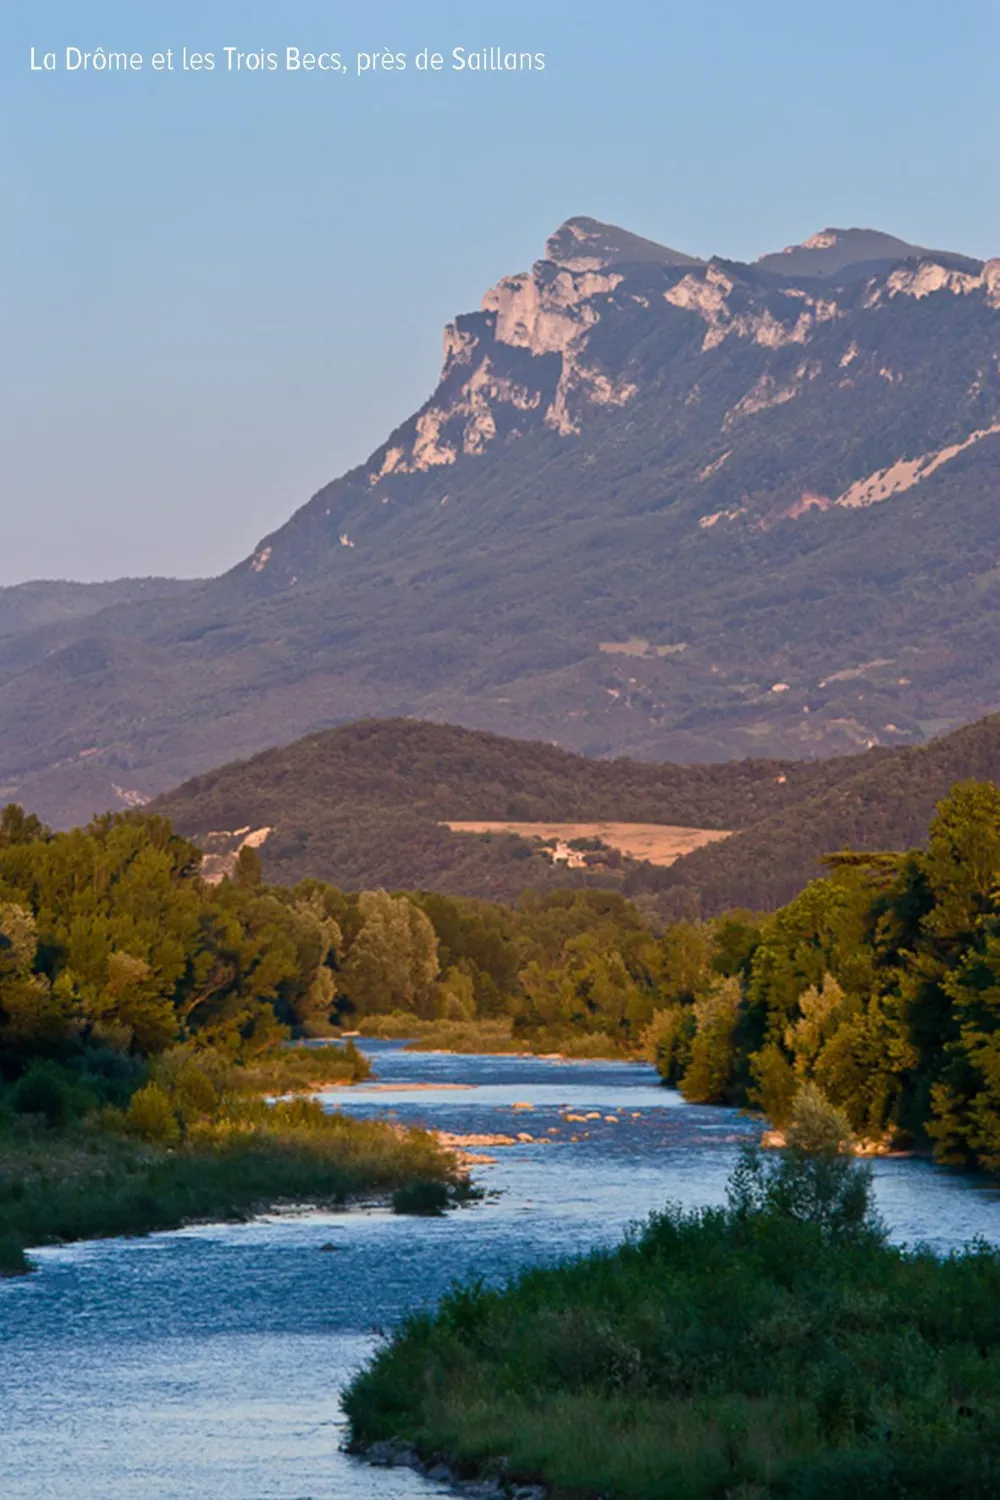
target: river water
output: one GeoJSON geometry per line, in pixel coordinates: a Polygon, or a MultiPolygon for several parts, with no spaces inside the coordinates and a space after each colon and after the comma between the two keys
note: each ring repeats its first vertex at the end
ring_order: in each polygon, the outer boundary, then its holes
{"type": "MultiPolygon", "coordinates": [[[[476,1274],[501,1278],[525,1263],[546,1261],[619,1239],[626,1227],[669,1199],[689,1205],[719,1202],[740,1140],[754,1129],[737,1111],[686,1105],[646,1065],[408,1054],[396,1043],[365,1043],[377,1070],[378,1085],[330,1092],[330,1104],[360,1114],[381,1114],[462,1134],[530,1135],[512,1147],[484,1148],[496,1161],[474,1169],[488,1199],[438,1219],[401,1218],[381,1208],[277,1216],[245,1225],[210,1225],[138,1240],[110,1240],[36,1251],[37,1275],[0,1284],[0,1497],[5,1500],[398,1500],[449,1492],[407,1470],[372,1469],[344,1454],[339,1390],[406,1311],[433,1303],[454,1279],[476,1274]]],[[[876,1164],[877,1200],[895,1238],[947,1251],[979,1236],[1000,1241],[1000,1190],[912,1159],[876,1164]]]]}

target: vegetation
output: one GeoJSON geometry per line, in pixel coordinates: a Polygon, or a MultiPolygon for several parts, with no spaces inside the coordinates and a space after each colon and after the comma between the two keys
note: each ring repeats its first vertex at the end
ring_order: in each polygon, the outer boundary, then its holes
{"type": "Polygon", "coordinates": [[[91,616],[112,605],[171,598],[194,588],[196,582],[154,577],[125,578],[103,583],[82,583],[66,581],[31,581],[9,586],[0,586],[0,637],[91,616]]]}
{"type": "MultiPolygon", "coordinates": [[[[712,922],[678,921],[657,933],[622,895],[595,889],[531,894],[514,907],[434,894],[346,893],[309,879],[290,890],[265,886],[252,851],[217,888],[201,881],[199,852],[157,815],[128,813],[56,836],[14,806],[0,817],[0,1134],[14,1142],[0,1187],[0,1236],[15,1262],[24,1234],[95,1221],[96,1204],[106,1201],[105,1223],[173,1223],[202,1204],[189,1181],[216,1182],[222,1210],[247,1211],[279,1183],[322,1197],[343,1195],[356,1180],[352,1127],[305,1103],[270,1106],[260,1099],[363,1078],[368,1066],[352,1042],[289,1048],[289,1038],[331,1038],[346,1029],[413,1038],[418,1047],[648,1057],[688,1099],[759,1107],[789,1138],[814,1139],[830,1108],[867,1150],[915,1143],[948,1163],[1000,1169],[1000,791],[988,782],[958,785],[935,816],[926,852],[840,855],[830,872],[770,917],[735,911],[712,922]],[[53,1155],[44,1190],[12,1164],[25,1145],[53,1155]],[[121,1173],[146,1182],[143,1211],[122,1209],[121,1173]],[[109,1192],[91,1185],[74,1198],[88,1160],[109,1192]]],[[[391,1135],[364,1145],[372,1181],[402,1186],[404,1151],[391,1135]]],[[[449,1180],[447,1161],[426,1169],[427,1142],[414,1142],[411,1180],[449,1180]]]]}
{"type": "Polygon", "coordinates": [[[516,903],[527,889],[617,888],[668,918],[716,915],[730,908],[774,909],[818,876],[823,855],[842,848],[903,851],[923,840],[935,806],[957,780],[1000,778],[1000,714],[923,745],[815,761],[750,760],[694,766],[586,759],[555,748],[409,720],[370,721],[323,733],[195,779],[159,801],[158,807],[190,835],[221,828],[269,827],[274,830],[261,850],[267,877],[290,885],[308,876],[351,888],[430,889],[516,903]],[[480,819],[648,821],[738,832],[663,867],[632,860],[585,871],[556,869],[523,837],[449,833],[440,820],[480,819]]]}
{"type": "Polygon", "coordinates": [[[890,1248],[871,1209],[868,1170],[838,1153],[793,1150],[766,1164],[758,1154],[745,1154],[732,1179],[726,1208],[659,1213],[619,1249],[525,1273],[501,1289],[475,1283],[453,1289],[435,1313],[412,1317],[353,1384],[345,1399],[355,1448],[399,1438],[469,1474],[489,1472],[513,1483],[544,1483],[555,1496],[693,1500],[839,1500],[843,1496],[921,1500],[992,1500],[1000,1485],[1000,1253],[982,1244],[942,1261],[923,1251],[890,1248]]]}
{"type": "Polygon", "coordinates": [[[546,743],[521,741],[479,731],[406,719],[374,719],[328,730],[195,778],[159,799],[156,808],[186,830],[278,824],[306,828],[333,806],[418,811],[434,820],[601,821],[657,822],[726,830],[778,811],[790,801],[832,785],[859,768],[858,756],[823,761],[757,760],[691,765],[591,759],[546,743]]]}
{"type": "Polygon", "coordinates": [[[871,1145],[930,1144],[939,1161],[1000,1171],[1000,791],[991,783],[960,783],[937,810],[927,848],[897,855],[844,855],[834,861],[830,878],[813,882],[783,909],[762,920],[734,913],[710,926],[676,925],[663,941],[676,955],[668,964],[670,999],[654,1013],[645,1034],[646,1048],[662,1075],[693,1101],[752,1104],[762,1109],[779,1128],[789,1125],[804,1084],[842,1111],[851,1129],[871,1145]]]}
{"type": "Polygon", "coordinates": [[[856,774],[863,762],[853,756],[820,762],[751,760],[717,765],[662,765],[589,759],[546,744],[526,743],[480,732],[406,720],[367,721],[313,735],[294,744],[200,776],[158,800],[155,808],[191,836],[211,830],[268,827],[273,830],[261,852],[267,877],[290,885],[310,876],[349,888],[418,888],[516,903],[527,888],[620,887],[627,871],[634,871],[635,889],[658,889],[656,874],[641,875],[632,860],[622,868],[581,871],[556,868],[525,839],[511,834],[459,835],[442,826],[443,820],[592,821],[603,820],[653,822],[711,829],[742,828],[856,774]]]}
{"type": "Polygon", "coordinates": [[[44,1125],[38,1118],[8,1123],[0,1135],[0,1273],[15,1274],[28,1268],[24,1248],[69,1240],[172,1229],[197,1220],[244,1219],[279,1204],[341,1205],[351,1198],[434,1181],[444,1202],[451,1201],[457,1181],[454,1159],[429,1135],[327,1113],[314,1101],[302,1099],[276,1104],[226,1100],[209,1114],[193,1117],[189,1100],[149,1084],[137,1092],[121,1118],[109,1118],[109,1110],[77,1129],[44,1125]]]}
{"type": "MultiPolygon", "coordinates": [[[[37,820],[10,806],[0,817],[0,1271],[24,1270],[24,1246],[97,1234],[132,1233],[175,1226],[192,1218],[243,1216],[275,1201],[340,1201],[360,1191],[392,1190],[412,1182],[455,1183],[456,1162],[425,1135],[327,1113],[313,1100],[278,1097],[366,1078],[370,1066],[354,1044],[291,1049],[288,1038],[331,1033],[334,987],[330,962],[339,950],[340,933],[317,892],[269,892],[245,866],[240,879],[213,890],[198,877],[200,854],[159,819],[132,814],[96,820],[88,829],[53,837],[37,820]]],[[[379,981],[362,962],[363,942],[355,966],[372,983],[379,981]]]]}
{"type": "Polygon", "coordinates": [[[923,842],[936,806],[956,782],[971,779],[1000,781],[1000,715],[993,715],[924,745],[833,763],[850,773],[760,818],[733,824],[743,831],[683,857],[668,869],[640,868],[632,872],[625,885],[626,892],[661,891],[661,910],[714,915],[736,906],[770,910],[790,900],[819,874],[823,856],[840,849],[901,851],[923,842]]]}
{"type": "Polygon", "coordinates": [[[513,1017],[468,1020],[452,1019],[424,1020],[398,1010],[388,1015],[365,1017],[360,1024],[361,1034],[366,1037],[395,1040],[406,1040],[410,1051],[442,1051],[460,1054],[518,1053],[528,1050],[527,1042],[513,1037],[513,1017]]]}

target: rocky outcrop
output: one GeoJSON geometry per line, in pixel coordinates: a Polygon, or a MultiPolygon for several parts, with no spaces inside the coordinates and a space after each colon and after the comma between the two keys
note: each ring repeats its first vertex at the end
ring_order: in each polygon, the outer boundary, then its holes
{"type": "Polygon", "coordinates": [[[499,436],[518,436],[535,421],[566,435],[579,431],[579,411],[587,405],[623,405],[634,392],[635,385],[610,373],[587,355],[587,336],[600,320],[602,303],[624,280],[623,273],[602,269],[598,255],[582,255],[561,266],[551,258],[537,263],[531,271],[504,278],[484,296],[480,314],[460,316],[445,328],[443,368],[437,392],[415,418],[376,455],[368,480],[373,485],[390,475],[418,472],[455,463],[461,455],[479,455],[499,436]]]}
{"type": "Polygon", "coordinates": [[[913,459],[901,458],[891,465],[853,483],[835,500],[837,505],[852,509],[862,508],[878,503],[912,488],[965,451],[989,437],[1000,434],[1000,421],[976,431],[963,440],[913,459]]]}
{"type": "MultiPolygon", "coordinates": [[[[602,334],[621,325],[622,316],[640,316],[650,329],[679,312],[701,320],[700,352],[710,354],[735,338],[776,354],[791,346],[808,347],[823,330],[863,308],[873,310],[902,296],[920,300],[938,293],[981,294],[989,307],[1000,307],[1000,260],[984,264],[945,252],[931,252],[875,231],[827,229],[752,266],[716,259],[707,262],[582,216],[567,221],[548,239],[545,255],[530,270],[503,278],[485,294],[479,312],[457,316],[444,331],[444,359],[439,385],[429,402],[374,455],[367,472],[372,487],[395,475],[429,472],[484,453],[495,441],[519,437],[537,425],[567,437],[578,434],[593,408],[627,406],[642,384],[632,353],[602,334]]],[[[810,359],[791,375],[767,369],[730,409],[724,425],[792,399],[820,367],[810,359]]],[[[860,348],[855,340],[837,357],[844,381],[853,381],[860,348]]],[[[267,565],[264,551],[250,562],[256,571],[267,565]]],[[[687,394],[692,404],[701,399],[697,382],[687,394]]],[[[896,379],[894,370],[880,369],[883,379],[896,379]]]]}

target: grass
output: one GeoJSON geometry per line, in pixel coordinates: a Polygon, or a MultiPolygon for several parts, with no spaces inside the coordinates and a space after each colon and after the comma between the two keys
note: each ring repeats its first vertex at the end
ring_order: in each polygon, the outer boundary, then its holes
{"type": "Polygon", "coordinates": [[[528,1042],[513,1037],[513,1024],[510,1018],[475,1020],[422,1019],[402,1011],[367,1017],[360,1024],[362,1035],[387,1040],[406,1040],[409,1044],[407,1050],[418,1051],[438,1050],[459,1053],[518,1053],[530,1050],[528,1042]]]}
{"type": "Polygon", "coordinates": [[[362,1035],[382,1039],[408,1041],[408,1051],[441,1051],[462,1054],[504,1054],[559,1055],[569,1058],[619,1058],[637,1056],[603,1033],[576,1033],[534,1032],[514,1035],[512,1018],[469,1020],[436,1019],[424,1020],[402,1012],[367,1017],[360,1023],[362,1035]]]}
{"type": "MultiPolygon", "coordinates": [[[[726,1210],[662,1213],[620,1247],[551,1268],[527,1271],[503,1289],[476,1284],[453,1290],[435,1314],[413,1317],[350,1388],[345,1403],[356,1448],[391,1437],[407,1440],[427,1456],[444,1455],[467,1475],[496,1471],[512,1482],[545,1484],[552,1495],[639,1500],[868,1500],[993,1500],[1000,1491],[1000,1253],[981,1245],[946,1260],[890,1247],[868,1219],[845,1225],[812,1219],[792,1192],[748,1205],[736,1194],[726,1210]]],[[[836,1168],[856,1193],[858,1167],[843,1161],[836,1168]]]]}
{"type": "Polygon", "coordinates": [[[282,1204],[340,1204],[364,1194],[389,1194],[413,1184],[433,1184],[452,1199],[464,1180],[455,1158],[430,1133],[326,1112],[316,1100],[294,1097],[269,1103],[251,1090],[289,1090],[347,1078],[344,1070],[366,1076],[366,1060],[339,1048],[283,1053],[238,1068],[225,1058],[178,1048],[155,1062],[149,1081],[133,1092],[127,1107],[103,1106],[79,1120],[60,1108],[59,1087],[68,1088],[57,1072],[38,1073],[31,1094],[51,1106],[49,1114],[0,1110],[0,1274],[13,1275],[30,1269],[24,1251],[30,1247],[82,1239],[173,1229],[197,1220],[240,1220],[282,1204]]]}
{"type": "Polygon", "coordinates": [[[293,1092],[335,1084],[345,1085],[364,1081],[373,1075],[369,1060],[358,1050],[352,1038],[342,1045],[332,1044],[312,1047],[290,1046],[231,1071],[229,1080],[234,1091],[253,1094],[293,1092]]]}

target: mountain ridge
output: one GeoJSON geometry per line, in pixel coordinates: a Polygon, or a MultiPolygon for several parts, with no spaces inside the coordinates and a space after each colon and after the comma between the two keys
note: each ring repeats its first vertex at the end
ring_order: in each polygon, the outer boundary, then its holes
{"type": "Polygon", "coordinates": [[[822,858],[848,846],[863,851],[903,850],[923,843],[936,805],[961,779],[1000,780],[1000,715],[991,716],[918,747],[882,749],[819,761],[752,760],[695,765],[588,759],[543,743],[511,740],[493,734],[411,720],[370,720],[323,732],[195,778],[149,805],[208,848],[223,833],[264,833],[257,843],[268,878],[289,884],[310,875],[343,887],[430,888],[446,893],[517,900],[527,888],[567,884],[566,872],[554,871],[520,839],[449,833],[441,824],[463,820],[533,823],[645,823],[730,831],[729,837],[683,855],[667,868],[636,863],[589,879],[658,902],[664,913],[714,915],[731,908],[769,909],[783,904],[822,872],[822,858]]]}
{"type": "Polygon", "coordinates": [[[1000,263],[919,250],[875,272],[780,276],[766,266],[695,258],[581,217],[555,232],[557,256],[501,281],[447,327],[442,377],[432,396],[361,465],[326,486],[231,570],[177,598],[116,606],[83,620],[0,638],[0,786],[57,821],[77,821],[125,790],[146,797],[226,758],[367,715],[403,714],[557,742],[587,754],[698,761],[753,755],[827,756],[873,745],[913,744],[1000,705],[1000,541],[993,498],[1000,464],[1000,263]]]}

